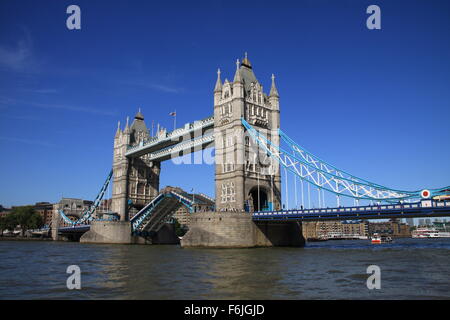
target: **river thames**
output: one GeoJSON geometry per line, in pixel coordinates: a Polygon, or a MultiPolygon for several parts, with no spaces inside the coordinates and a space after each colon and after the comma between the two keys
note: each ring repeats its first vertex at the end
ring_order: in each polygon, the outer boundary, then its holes
{"type": "Polygon", "coordinates": [[[373,245],[367,240],[345,240],[309,243],[303,248],[214,249],[186,249],[173,245],[156,246],[130,245],[96,245],[67,242],[35,241],[0,241],[0,299],[308,299],[450,299],[450,239],[395,239],[393,243],[373,245]],[[78,265],[81,270],[81,290],[68,290],[66,286],[67,275],[66,270],[69,265],[78,265]],[[371,265],[378,265],[381,271],[381,289],[368,290],[366,283],[368,276],[367,267],[371,265]]]}

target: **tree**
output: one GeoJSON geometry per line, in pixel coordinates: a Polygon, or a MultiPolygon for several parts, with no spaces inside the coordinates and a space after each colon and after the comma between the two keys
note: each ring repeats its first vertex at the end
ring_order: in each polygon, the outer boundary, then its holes
{"type": "Polygon", "coordinates": [[[43,220],[41,216],[36,212],[32,206],[24,206],[22,207],[15,207],[12,211],[12,213],[8,215],[12,221],[10,222],[20,225],[22,232],[22,237],[27,229],[40,228],[43,224],[43,220]]]}
{"type": "Polygon", "coordinates": [[[1,217],[0,220],[0,228],[2,231],[2,236],[4,230],[14,230],[18,223],[17,222],[16,216],[15,216],[11,213],[1,217]]]}
{"type": "Polygon", "coordinates": [[[1,216],[0,219],[0,224],[1,236],[3,236],[3,232],[6,228],[7,230],[6,225],[6,216],[1,216]]]}
{"type": "Polygon", "coordinates": [[[179,223],[177,219],[173,219],[175,220],[175,232],[178,237],[180,237],[184,236],[184,235],[187,231],[186,229],[182,227],[180,223],[179,223]]]}

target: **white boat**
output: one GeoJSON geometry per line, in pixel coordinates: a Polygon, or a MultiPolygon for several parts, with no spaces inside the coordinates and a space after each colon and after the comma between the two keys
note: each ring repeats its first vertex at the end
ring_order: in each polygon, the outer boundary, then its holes
{"type": "Polygon", "coordinates": [[[372,244],[376,244],[387,243],[392,242],[392,238],[388,236],[382,236],[377,233],[374,233],[371,238],[371,242],[372,244]]]}
{"type": "Polygon", "coordinates": [[[434,229],[436,228],[428,227],[420,227],[413,231],[412,232],[412,238],[450,238],[450,232],[445,232],[434,229]]]}

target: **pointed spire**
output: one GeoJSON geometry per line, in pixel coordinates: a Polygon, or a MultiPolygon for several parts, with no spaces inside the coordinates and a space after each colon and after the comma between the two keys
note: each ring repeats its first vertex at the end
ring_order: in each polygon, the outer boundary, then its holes
{"type": "Polygon", "coordinates": [[[125,130],[124,128],[124,133],[128,133],[130,132],[129,123],[129,116],[127,116],[126,125],[125,130]]]}
{"type": "Polygon", "coordinates": [[[239,67],[240,65],[239,59],[237,59],[236,64],[236,71],[233,82],[242,82],[242,78],[241,76],[239,67]]]}
{"type": "Polygon", "coordinates": [[[118,121],[118,123],[116,133],[115,135],[116,137],[120,135],[121,133],[120,125],[120,121],[118,121]]]}
{"type": "Polygon", "coordinates": [[[217,78],[216,84],[214,90],[214,92],[218,92],[222,91],[222,83],[220,77],[221,74],[220,69],[218,69],[217,74],[218,75],[217,78]]]}
{"type": "Polygon", "coordinates": [[[245,56],[242,62],[242,65],[246,66],[251,69],[252,67],[252,66],[248,58],[248,56],[247,52],[245,52],[245,56]]]}
{"type": "Polygon", "coordinates": [[[144,117],[142,113],[141,112],[141,107],[140,109],[139,107],[138,112],[135,116],[135,119],[142,120],[144,120],[144,117]]]}
{"type": "Polygon", "coordinates": [[[270,92],[269,97],[279,97],[278,91],[275,84],[275,77],[273,73],[272,76],[272,84],[270,92]]]}

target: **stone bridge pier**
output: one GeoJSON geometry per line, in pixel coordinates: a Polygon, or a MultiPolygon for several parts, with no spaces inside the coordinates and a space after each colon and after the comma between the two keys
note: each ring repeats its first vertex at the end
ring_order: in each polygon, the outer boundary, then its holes
{"type": "Polygon", "coordinates": [[[183,238],[181,242],[182,247],[238,248],[265,247],[281,246],[298,247],[304,246],[305,241],[302,234],[301,223],[295,222],[270,222],[256,223],[252,221],[251,216],[248,212],[210,212],[208,213],[197,213],[192,215],[189,231],[183,238]]]}

